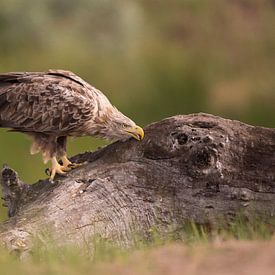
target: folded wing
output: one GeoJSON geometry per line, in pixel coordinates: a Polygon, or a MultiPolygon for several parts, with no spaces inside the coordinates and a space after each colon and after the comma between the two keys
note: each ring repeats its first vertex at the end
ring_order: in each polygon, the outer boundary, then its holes
{"type": "Polygon", "coordinates": [[[0,127],[4,127],[23,132],[42,132],[56,134],[67,134],[72,131],[80,131],[85,122],[92,119],[96,105],[96,101],[92,94],[91,87],[80,78],[70,72],[56,70],[43,73],[16,73],[0,74],[0,127]]]}

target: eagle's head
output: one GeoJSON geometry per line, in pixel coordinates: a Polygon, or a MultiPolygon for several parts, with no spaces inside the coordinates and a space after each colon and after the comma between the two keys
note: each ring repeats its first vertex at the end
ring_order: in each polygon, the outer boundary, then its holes
{"type": "Polygon", "coordinates": [[[144,133],[143,129],[139,126],[135,124],[132,120],[123,114],[114,107],[112,106],[109,110],[105,110],[104,114],[105,115],[101,116],[102,121],[98,124],[99,128],[100,128],[99,133],[100,136],[111,140],[124,140],[130,137],[134,137],[136,139],[140,141],[144,138],[144,133]]]}

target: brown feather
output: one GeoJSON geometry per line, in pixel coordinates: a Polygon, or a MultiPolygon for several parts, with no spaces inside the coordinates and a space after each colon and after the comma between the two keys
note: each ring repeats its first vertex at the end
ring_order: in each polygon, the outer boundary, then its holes
{"type": "Polygon", "coordinates": [[[126,134],[119,128],[126,124],[130,127],[136,124],[117,110],[101,92],[71,72],[60,70],[50,70],[47,72],[16,72],[0,74],[0,127],[10,128],[11,130],[26,133],[33,138],[33,144],[31,148],[31,153],[35,153],[41,151],[45,162],[54,156],[58,157],[62,157],[66,150],[66,136],[96,135],[108,138],[125,138],[126,134]]]}
{"type": "Polygon", "coordinates": [[[91,86],[72,73],[61,71],[51,71],[48,73],[13,73],[0,75],[0,122],[6,127],[25,132],[46,132],[57,135],[68,133],[71,131],[76,132],[81,129],[85,122],[92,118],[92,112],[94,105],[93,98],[88,96],[91,86]],[[62,109],[66,109],[66,113],[59,114],[62,109]]]}

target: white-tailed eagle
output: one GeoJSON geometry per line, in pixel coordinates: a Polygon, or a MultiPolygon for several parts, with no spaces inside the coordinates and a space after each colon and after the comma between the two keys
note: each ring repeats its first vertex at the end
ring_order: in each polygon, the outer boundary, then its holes
{"type": "Polygon", "coordinates": [[[47,72],[15,72],[0,74],[0,127],[9,128],[13,130],[27,134],[33,138],[33,143],[31,147],[31,154],[41,152],[45,163],[52,161],[51,175],[50,179],[53,180],[56,174],[63,174],[76,166],[68,160],[66,153],[66,144],[68,136],[97,136],[113,140],[122,139],[132,136],[138,140],[140,140],[145,136],[142,128],[138,126],[130,119],[124,115],[114,107],[103,93],[86,82],[72,72],[60,70],[50,70],[47,72]],[[60,159],[63,164],[58,164],[60,159]]]}

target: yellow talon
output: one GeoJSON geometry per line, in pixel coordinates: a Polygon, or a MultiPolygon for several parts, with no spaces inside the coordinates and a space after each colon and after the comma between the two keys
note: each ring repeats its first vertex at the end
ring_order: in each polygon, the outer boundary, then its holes
{"type": "Polygon", "coordinates": [[[64,157],[61,157],[62,163],[62,165],[59,164],[56,158],[57,157],[54,157],[51,159],[52,163],[52,168],[50,169],[46,169],[46,171],[45,171],[47,175],[50,175],[50,180],[52,183],[54,179],[56,174],[63,175],[67,172],[82,165],[81,163],[72,163],[66,156],[62,156],[64,157]]]}
{"type": "Polygon", "coordinates": [[[68,156],[63,156],[61,159],[63,164],[62,168],[63,167],[69,171],[72,169],[76,168],[82,165],[81,163],[73,163],[66,157],[68,156]]]}
{"type": "Polygon", "coordinates": [[[83,163],[73,163],[68,166],[72,169],[74,169],[83,165],[83,163]]]}
{"type": "Polygon", "coordinates": [[[64,175],[66,173],[65,168],[66,167],[61,166],[58,162],[55,156],[51,159],[52,163],[52,168],[50,172],[50,179],[51,183],[53,181],[56,174],[64,175]]]}
{"type": "Polygon", "coordinates": [[[62,163],[63,165],[61,166],[66,167],[70,167],[68,166],[72,165],[72,162],[68,159],[66,155],[62,157],[61,156],[62,163]]]}

